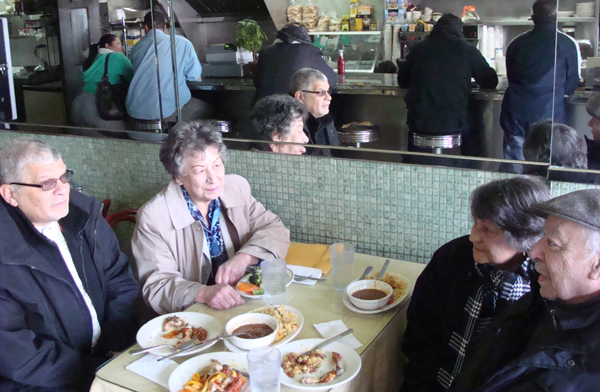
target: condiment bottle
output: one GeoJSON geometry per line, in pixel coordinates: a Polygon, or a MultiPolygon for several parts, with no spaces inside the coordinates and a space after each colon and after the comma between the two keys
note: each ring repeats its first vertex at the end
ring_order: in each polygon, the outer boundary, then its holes
{"type": "Polygon", "coordinates": [[[340,52],[339,53],[337,67],[338,75],[346,74],[345,73],[345,62],[343,49],[338,51],[340,52]]]}

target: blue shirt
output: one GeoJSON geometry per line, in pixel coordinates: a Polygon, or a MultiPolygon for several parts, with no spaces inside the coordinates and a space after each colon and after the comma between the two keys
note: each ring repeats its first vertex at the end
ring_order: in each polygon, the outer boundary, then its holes
{"type": "MultiPolygon", "coordinates": [[[[155,66],[154,42],[153,38],[156,34],[158,53],[163,117],[167,117],[175,113],[176,108],[173,78],[173,70],[171,62],[171,45],[170,36],[159,30],[151,30],[133,47],[130,57],[133,65],[134,75],[129,88],[126,103],[128,114],[133,118],[151,120],[160,118],[159,108],[157,74],[155,66]]],[[[191,42],[184,37],[175,35],[175,45],[177,65],[177,80],[179,91],[180,106],[185,105],[191,99],[191,93],[186,84],[186,80],[195,81],[200,77],[202,69],[194,48],[191,42]]]]}

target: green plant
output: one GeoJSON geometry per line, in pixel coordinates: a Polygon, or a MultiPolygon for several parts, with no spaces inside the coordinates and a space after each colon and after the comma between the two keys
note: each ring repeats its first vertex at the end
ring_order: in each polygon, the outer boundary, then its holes
{"type": "Polygon", "coordinates": [[[267,39],[265,34],[257,22],[252,19],[244,19],[238,23],[236,30],[236,46],[239,48],[245,49],[253,53],[255,59],[256,61],[256,54],[262,46],[263,41],[267,39]]]}

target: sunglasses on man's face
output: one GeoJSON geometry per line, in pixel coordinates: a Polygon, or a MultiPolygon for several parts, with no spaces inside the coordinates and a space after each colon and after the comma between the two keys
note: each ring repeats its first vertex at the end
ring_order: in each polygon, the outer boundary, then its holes
{"type": "Polygon", "coordinates": [[[11,182],[10,185],[16,185],[33,187],[40,188],[44,191],[49,191],[55,189],[57,185],[59,180],[64,184],[69,183],[72,179],[73,175],[73,171],[68,170],[57,179],[51,179],[44,181],[40,184],[32,184],[16,182],[11,182]]]}

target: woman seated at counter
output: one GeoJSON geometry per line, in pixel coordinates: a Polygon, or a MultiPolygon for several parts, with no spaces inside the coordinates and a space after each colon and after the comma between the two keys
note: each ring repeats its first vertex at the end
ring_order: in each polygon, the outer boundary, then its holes
{"type": "Polygon", "coordinates": [[[97,44],[92,44],[90,48],[88,57],[82,66],[84,85],[81,94],[74,99],[72,106],[73,123],[78,126],[89,127],[113,130],[126,130],[126,125],[124,121],[107,121],[102,119],[98,112],[96,101],[96,93],[98,85],[104,76],[106,57],[110,55],[108,62],[108,77],[111,84],[125,83],[127,85],[131,82],[134,73],[132,63],[123,53],[123,48],[120,39],[116,36],[112,34],[105,34],[97,44]]]}
{"type": "MultiPolygon", "coordinates": [[[[278,94],[259,99],[252,110],[250,117],[251,130],[255,139],[259,140],[305,144],[310,141],[304,131],[304,123],[308,115],[307,109],[302,103],[288,95],[278,94]]],[[[294,145],[271,143],[257,143],[259,149],[280,153],[301,155],[306,153],[306,147],[299,145],[294,145]]]]}
{"type": "Polygon", "coordinates": [[[407,314],[407,326],[401,349],[410,361],[404,368],[405,381],[400,391],[445,391],[451,387],[459,374],[465,357],[469,355],[474,337],[487,326],[493,317],[509,304],[530,291],[536,275],[533,264],[526,253],[542,236],[544,220],[530,212],[531,204],[545,201],[550,198],[549,189],[543,180],[533,177],[514,177],[516,178],[495,181],[479,187],[472,193],[471,210],[474,221],[470,235],[455,239],[438,249],[416,283],[407,314]]]}
{"type": "Polygon", "coordinates": [[[245,303],[232,285],[244,275],[247,266],[257,264],[262,258],[285,258],[290,242],[289,231],[277,216],[268,210],[252,196],[248,181],[237,175],[225,175],[226,148],[221,135],[212,125],[199,121],[180,124],[170,131],[160,150],[160,160],[172,179],[169,185],[139,209],[137,222],[132,241],[132,250],[136,261],[144,299],[159,314],[180,311],[197,302],[204,303],[215,309],[226,309],[245,303]]]}

